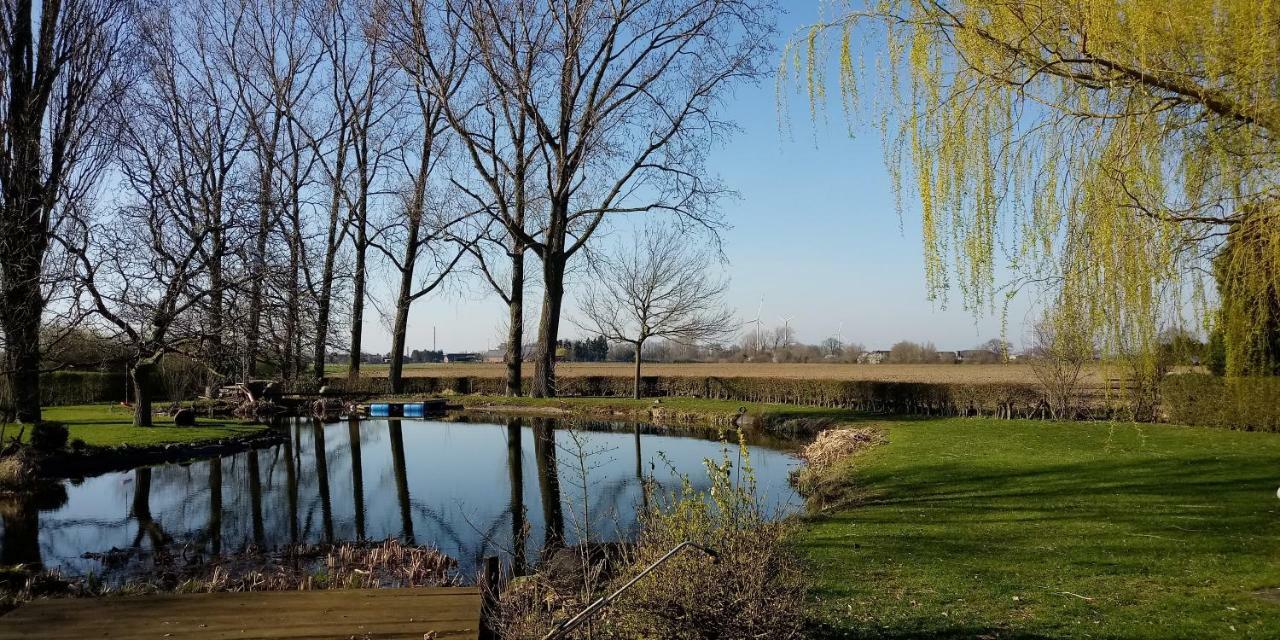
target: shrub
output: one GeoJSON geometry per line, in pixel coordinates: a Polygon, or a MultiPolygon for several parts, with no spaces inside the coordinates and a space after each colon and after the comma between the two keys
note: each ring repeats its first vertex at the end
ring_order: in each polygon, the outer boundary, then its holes
{"type": "Polygon", "coordinates": [[[1235,429],[1280,432],[1280,377],[1224,378],[1201,374],[1181,374],[1167,376],[1161,386],[1162,405],[1167,420],[1174,423],[1235,429]]]}
{"type": "Polygon", "coordinates": [[[552,627],[552,622],[578,613],[597,596],[613,592],[678,545],[690,541],[714,552],[714,556],[696,548],[686,548],[631,586],[618,600],[566,637],[605,640],[630,640],[634,638],[713,639],[765,638],[785,640],[801,638],[808,583],[788,539],[789,525],[775,520],[759,500],[747,448],[741,442],[736,448],[727,445],[721,461],[707,461],[711,485],[709,492],[696,491],[687,477],[671,495],[648,495],[638,540],[615,560],[605,545],[583,545],[576,549],[563,549],[552,558],[568,554],[568,565],[581,564],[568,586],[545,565],[537,575],[518,578],[502,593],[497,617],[502,638],[539,639],[552,627]]]}
{"type": "Polygon", "coordinates": [[[787,539],[789,525],[775,520],[759,500],[746,446],[741,442],[734,457],[728,447],[720,462],[707,461],[711,484],[709,495],[695,491],[687,478],[679,492],[653,500],[644,518],[632,561],[613,580],[608,590],[615,589],[682,542],[691,541],[716,551],[716,557],[688,549],[665,563],[641,580],[619,600],[608,620],[611,635],[621,638],[668,638],[711,639],[768,638],[782,640],[801,638],[808,581],[787,539]]]}
{"type": "Polygon", "coordinates": [[[48,452],[63,449],[68,443],[69,431],[66,425],[58,422],[44,421],[34,425],[30,439],[31,446],[37,451],[48,452]]]}

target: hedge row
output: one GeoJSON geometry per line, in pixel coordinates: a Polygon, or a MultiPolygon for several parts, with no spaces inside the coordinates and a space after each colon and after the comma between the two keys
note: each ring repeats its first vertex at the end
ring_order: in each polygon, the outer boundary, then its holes
{"type": "MultiPolygon", "coordinates": [[[[57,371],[41,375],[41,401],[44,406],[67,405],[120,401],[126,398],[126,375],[118,372],[57,371]]],[[[10,396],[7,381],[4,377],[0,375],[0,397],[7,400],[10,396]]]]}
{"type": "MultiPolygon", "coordinates": [[[[782,403],[898,414],[929,415],[986,415],[1004,417],[1035,417],[1043,414],[1041,395],[1034,384],[983,383],[979,384],[814,380],[744,377],[670,377],[650,376],[641,379],[645,397],[666,396],[696,397],[747,402],[782,403]]],[[[505,380],[493,377],[412,377],[404,379],[402,393],[410,395],[447,393],[501,395],[505,389],[505,380]]],[[[633,381],[628,377],[597,376],[559,377],[557,390],[559,396],[626,397],[631,396],[633,381]]],[[[356,380],[334,379],[329,381],[329,388],[342,393],[377,395],[390,393],[386,378],[363,377],[356,380]]],[[[319,391],[312,384],[290,386],[289,392],[312,393],[319,391]]]]}
{"type": "Polygon", "coordinates": [[[1169,375],[1162,383],[1161,392],[1162,406],[1167,420],[1172,423],[1198,425],[1255,431],[1280,432],[1280,378],[1271,377],[1227,378],[1201,374],[1169,375]]]}

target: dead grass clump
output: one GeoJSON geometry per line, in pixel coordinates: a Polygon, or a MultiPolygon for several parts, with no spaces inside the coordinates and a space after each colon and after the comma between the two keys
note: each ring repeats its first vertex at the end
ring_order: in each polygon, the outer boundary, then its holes
{"type": "Polygon", "coordinates": [[[862,427],[860,428],[844,428],[830,429],[820,432],[812,443],[806,446],[801,452],[801,457],[814,471],[820,471],[830,467],[865,449],[886,441],[883,431],[875,427],[862,427]]]}

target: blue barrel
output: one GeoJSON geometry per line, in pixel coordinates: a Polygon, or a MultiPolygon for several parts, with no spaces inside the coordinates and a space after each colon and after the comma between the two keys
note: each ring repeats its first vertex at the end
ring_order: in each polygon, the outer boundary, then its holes
{"type": "Polygon", "coordinates": [[[405,403],[403,406],[403,417],[410,418],[421,418],[425,416],[425,403],[417,402],[419,403],[405,403]]]}
{"type": "Polygon", "coordinates": [[[391,413],[391,409],[390,404],[384,403],[377,403],[369,405],[369,413],[370,417],[390,417],[391,413]]]}

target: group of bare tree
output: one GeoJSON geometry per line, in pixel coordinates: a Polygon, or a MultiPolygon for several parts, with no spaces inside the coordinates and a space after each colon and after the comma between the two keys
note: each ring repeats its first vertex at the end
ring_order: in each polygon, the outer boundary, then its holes
{"type": "Polygon", "coordinates": [[[350,352],[349,376],[359,376],[365,312],[377,273],[391,274],[384,309],[392,335],[391,387],[398,390],[412,306],[462,270],[482,275],[509,307],[508,393],[520,394],[527,262],[537,259],[542,297],[530,394],[555,395],[555,351],[568,275],[615,215],[661,214],[668,225],[716,231],[721,223],[717,203],[727,190],[704,167],[710,147],[729,127],[715,112],[735,84],[757,78],[765,68],[773,16],[768,3],[752,0],[254,0],[44,0],[2,0],[0,38],[7,63],[0,100],[0,279],[5,368],[18,420],[39,420],[39,374],[58,365],[41,359],[42,330],[55,314],[126,344],[141,420],[148,420],[149,378],[164,357],[182,356],[203,365],[209,389],[228,381],[273,374],[288,380],[320,379],[330,349],[350,352]]]}

